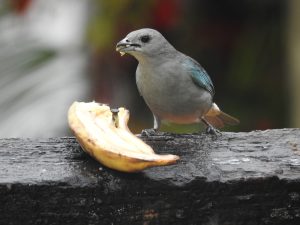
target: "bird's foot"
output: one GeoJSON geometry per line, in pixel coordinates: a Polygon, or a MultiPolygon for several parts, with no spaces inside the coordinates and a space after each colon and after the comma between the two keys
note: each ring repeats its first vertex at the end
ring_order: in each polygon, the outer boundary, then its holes
{"type": "Polygon", "coordinates": [[[152,136],[157,133],[158,130],[154,128],[149,128],[151,129],[146,129],[142,130],[141,135],[142,136],[146,136],[147,137],[152,136]]]}
{"type": "Polygon", "coordinates": [[[219,130],[215,128],[203,117],[201,118],[202,122],[206,125],[206,132],[207,134],[211,134],[215,136],[221,135],[222,134],[219,130]]]}
{"type": "Polygon", "coordinates": [[[206,132],[208,134],[209,134],[217,136],[222,134],[219,130],[215,128],[211,125],[209,125],[208,127],[207,125],[206,132]]]}

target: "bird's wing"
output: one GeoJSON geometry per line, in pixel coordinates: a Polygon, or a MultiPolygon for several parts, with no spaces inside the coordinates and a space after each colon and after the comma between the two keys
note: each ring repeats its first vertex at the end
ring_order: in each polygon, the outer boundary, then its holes
{"type": "Polygon", "coordinates": [[[200,87],[203,88],[209,92],[213,95],[215,94],[215,92],[213,84],[211,79],[207,73],[201,65],[196,61],[190,57],[186,56],[186,57],[183,64],[188,70],[194,83],[200,87]]]}

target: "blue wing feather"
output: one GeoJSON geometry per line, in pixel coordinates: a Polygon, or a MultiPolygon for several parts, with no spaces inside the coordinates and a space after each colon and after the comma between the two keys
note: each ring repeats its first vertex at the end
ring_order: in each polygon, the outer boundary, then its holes
{"type": "Polygon", "coordinates": [[[187,58],[184,63],[184,64],[188,70],[194,83],[200,87],[203,88],[209,92],[213,95],[215,94],[215,92],[213,84],[211,79],[207,73],[204,69],[198,62],[191,58],[187,56],[187,58]]]}

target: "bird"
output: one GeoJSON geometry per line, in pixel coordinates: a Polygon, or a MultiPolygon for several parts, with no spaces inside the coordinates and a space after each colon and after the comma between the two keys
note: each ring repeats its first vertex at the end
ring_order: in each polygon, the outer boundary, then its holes
{"type": "Polygon", "coordinates": [[[130,32],[124,38],[116,44],[116,49],[121,55],[128,54],[132,56],[139,62],[136,71],[136,82],[139,93],[144,98],[145,102],[150,109],[154,117],[153,131],[159,130],[162,121],[165,121],[177,124],[182,124],[205,123],[207,133],[217,134],[221,132],[217,129],[225,126],[223,125],[235,125],[239,124],[239,120],[221,111],[217,104],[212,101],[215,94],[215,89],[210,77],[204,68],[194,59],[175,49],[158,30],[148,28],[144,28],[130,32]]]}

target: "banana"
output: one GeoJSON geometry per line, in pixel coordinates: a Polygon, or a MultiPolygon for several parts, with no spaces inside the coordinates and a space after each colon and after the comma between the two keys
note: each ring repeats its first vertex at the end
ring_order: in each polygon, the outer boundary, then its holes
{"type": "Polygon", "coordinates": [[[74,102],[70,107],[68,113],[68,121],[70,127],[84,151],[101,163],[109,168],[124,172],[137,172],[150,167],[174,164],[180,158],[175,155],[161,155],[155,154],[154,150],[148,145],[131,133],[127,125],[129,118],[129,111],[124,108],[119,108],[116,113],[112,113],[110,107],[106,105],[93,102],[74,102]]]}

